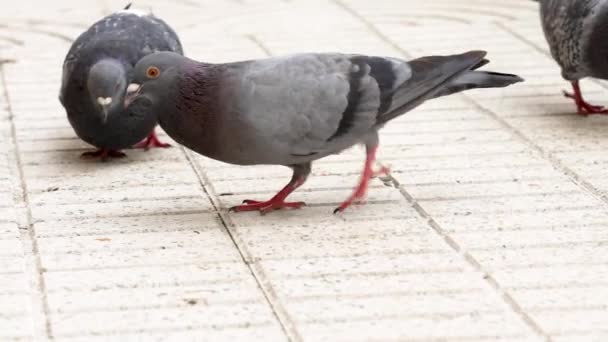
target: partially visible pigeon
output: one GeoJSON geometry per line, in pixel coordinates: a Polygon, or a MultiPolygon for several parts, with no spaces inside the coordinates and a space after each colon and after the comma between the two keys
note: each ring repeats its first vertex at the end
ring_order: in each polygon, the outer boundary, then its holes
{"type": "Polygon", "coordinates": [[[78,37],[67,54],[63,67],[63,76],[59,99],[66,110],[69,121],[78,136],[86,142],[98,148],[96,152],[86,152],[82,156],[101,157],[103,161],[109,157],[124,157],[120,150],[141,142],[137,147],[168,147],[157,139],[155,132],[156,118],[150,113],[142,112],[136,105],[124,108],[122,104],[125,90],[131,79],[133,67],[138,60],[148,54],[159,51],[172,51],[183,55],[181,43],[175,32],[163,21],[155,17],[130,8],[130,3],[125,9],[103,18],[78,37]]]}
{"type": "Polygon", "coordinates": [[[125,105],[130,106],[141,103],[155,113],[162,128],[178,142],[205,156],[224,162],[243,165],[266,164],[284,165],[293,168],[293,179],[269,201],[246,200],[244,205],[233,207],[234,211],[258,210],[263,213],[284,207],[300,208],[303,202],[284,202],[287,196],[304,183],[311,170],[312,161],[337,153],[358,143],[365,144],[367,157],[360,183],[352,195],[334,211],[339,212],[364,197],[370,179],[377,174],[373,169],[378,142],[378,131],[384,124],[430,99],[474,88],[504,87],[523,80],[515,75],[478,71],[474,71],[488,62],[483,51],[472,51],[460,55],[423,57],[408,62],[393,58],[338,54],[302,54],[258,60],[221,64],[200,63],[174,53],[162,52],[145,57],[135,65],[134,83],[128,86],[125,105]]]}
{"type": "Polygon", "coordinates": [[[579,84],[579,80],[586,77],[591,77],[603,79],[608,79],[608,0],[534,0],[540,2],[540,12],[543,29],[553,57],[561,67],[563,78],[571,82],[574,94],[564,92],[565,96],[574,100],[579,114],[584,115],[598,113],[607,115],[608,109],[590,104],[584,100],[579,84]]]}

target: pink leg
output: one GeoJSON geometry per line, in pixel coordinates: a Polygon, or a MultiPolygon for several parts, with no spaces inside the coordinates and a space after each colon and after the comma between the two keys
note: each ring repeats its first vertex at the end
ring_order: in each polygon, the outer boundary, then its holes
{"type": "Polygon", "coordinates": [[[608,110],[601,106],[597,106],[590,104],[584,100],[580,86],[578,81],[572,81],[573,93],[564,92],[564,97],[570,98],[574,100],[577,107],[578,115],[601,114],[608,114],[608,110]]]}
{"type": "Polygon", "coordinates": [[[148,150],[151,148],[166,148],[171,146],[170,144],[166,143],[162,143],[158,138],[154,129],[147,138],[143,141],[139,143],[134,146],[136,148],[142,148],[146,150],[148,150]]]}
{"type": "Polygon", "coordinates": [[[361,177],[360,181],[353,194],[338,207],[334,210],[334,214],[338,213],[343,211],[354,203],[360,201],[365,197],[369,184],[370,179],[379,175],[385,174],[389,174],[389,168],[383,167],[378,171],[373,171],[373,165],[376,158],[376,154],[378,146],[377,145],[372,147],[368,147],[366,155],[366,159],[363,171],[361,177]]]}

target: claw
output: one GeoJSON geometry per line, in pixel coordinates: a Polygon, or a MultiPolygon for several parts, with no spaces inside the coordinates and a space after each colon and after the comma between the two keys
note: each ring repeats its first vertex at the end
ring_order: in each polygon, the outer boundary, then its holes
{"type": "Polygon", "coordinates": [[[249,200],[247,199],[242,201],[243,204],[255,204],[264,203],[261,201],[249,200]]]}
{"type": "Polygon", "coordinates": [[[110,158],[122,158],[126,157],[126,154],[122,152],[114,150],[100,149],[95,151],[85,152],[81,154],[81,158],[100,158],[102,162],[106,161],[110,158]]]}
{"type": "Polygon", "coordinates": [[[229,210],[233,212],[258,211],[263,215],[275,210],[284,209],[282,208],[299,209],[306,204],[303,202],[287,202],[275,200],[272,199],[268,201],[260,201],[248,200],[242,201],[247,204],[231,207],[229,210]]]}

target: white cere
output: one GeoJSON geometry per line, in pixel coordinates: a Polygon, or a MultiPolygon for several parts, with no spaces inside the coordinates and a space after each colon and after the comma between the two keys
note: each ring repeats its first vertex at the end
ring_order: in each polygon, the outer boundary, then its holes
{"type": "Polygon", "coordinates": [[[110,97],[99,97],[98,96],[97,101],[101,106],[105,106],[111,104],[112,100],[112,98],[110,97]]]}
{"type": "Polygon", "coordinates": [[[135,83],[131,83],[127,88],[127,93],[132,93],[137,91],[140,87],[140,85],[135,83]]]}

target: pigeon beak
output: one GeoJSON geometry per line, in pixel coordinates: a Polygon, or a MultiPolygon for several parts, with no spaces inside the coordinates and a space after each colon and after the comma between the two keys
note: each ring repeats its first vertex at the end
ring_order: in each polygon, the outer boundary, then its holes
{"type": "Polygon", "coordinates": [[[129,85],[126,90],[126,94],[124,102],[124,108],[127,108],[134,100],[139,94],[142,86],[140,84],[134,83],[129,84],[129,85]]]}
{"type": "Polygon", "coordinates": [[[107,123],[109,113],[108,112],[108,106],[103,106],[102,109],[103,113],[103,117],[102,121],[104,125],[105,124],[107,123]]]}

